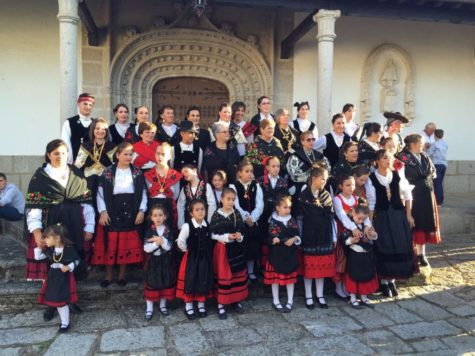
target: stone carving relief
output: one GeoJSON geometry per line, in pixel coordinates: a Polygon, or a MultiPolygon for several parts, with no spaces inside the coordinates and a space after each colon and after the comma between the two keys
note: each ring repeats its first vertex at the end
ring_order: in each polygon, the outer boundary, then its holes
{"type": "Polygon", "coordinates": [[[131,107],[135,107],[142,104],[151,107],[153,86],[160,80],[165,78],[185,76],[209,78],[221,82],[228,88],[231,101],[240,100],[249,103],[255,103],[260,95],[272,95],[272,81],[270,67],[254,44],[224,33],[206,30],[178,28],[160,28],[144,34],[136,34],[122,49],[118,51],[112,62],[111,69],[111,100],[116,103],[123,102],[131,107]]]}
{"type": "Polygon", "coordinates": [[[415,118],[415,99],[414,95],[415,81],[414,65],[411,58],[407,52],[399,46],[392,44],[384,44],[374,49],[367,58],[363,70],[361,84],[361,105],[362,119],[365,121],[377,121],[381,119],[383,111],[398,111],[402,113],[411,120],[415,118]]]}

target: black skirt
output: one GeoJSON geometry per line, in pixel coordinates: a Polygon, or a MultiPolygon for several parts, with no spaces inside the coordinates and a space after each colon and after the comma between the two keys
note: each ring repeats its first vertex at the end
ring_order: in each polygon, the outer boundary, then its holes
{"type": "Polygon", "coordinates": [[[175,286],[176,281],[177,277],[176,268],[176,264],[174,260],[172,252],[168,251],[169,252],[165,252],[158,256],[152,255],[148,263],[146,275],[146,282],[150,288],[161,290],[162,289],[167,289],[175,286]]]}
{"type": "Polygon", "coordinates": [[[214,280],[213,261],[211,251],[193,251],[189,250],[188,253],[186,265],[185,280],[185,293],[191,295],[207,295],[212,291],[214,284],[214,280]]]}
{"type": "Polygon", "coordinates": [[[109,231],[129,231],[137,228],[135,221],[136,217],[134,213],[134,207],[135,203],[134,198],[135,197],[133,193],[129,194],[114,194],[113,197],[111,207],[111,211],[109,214],[111,220],[111,224],[108,228],[109,231]]]}
{"type": "Polygon", "coordinates": [[[282,241],[276,245],[271,245],[270,249],[269,258],[269,263],[273,266],[275,271],[280,274],[289,274],[297,270],[298,266],[297,246],[294,243],[291,247],[287,246],[282,241]]]}
{"type": "Polygon", "coordinates": [[[353,250],[349,248],[347,251],[347,265],[346,270],[352,280],[356,282],[367,282],[373,279],[375,274],[374,255],[372,251],[364,252],[360,253],[353,250]]]}

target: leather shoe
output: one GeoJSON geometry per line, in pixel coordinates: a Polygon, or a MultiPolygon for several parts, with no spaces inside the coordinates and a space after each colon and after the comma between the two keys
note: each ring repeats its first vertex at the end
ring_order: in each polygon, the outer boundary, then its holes
{"type": "Polygon", "coordinates": [[[391,283],[388,283],[389,288],[391,292],[394,297],[398,296],[398,292],[394,283],[390,282],[391,283]]]}
{"type": "Polygon", "coordinates": [[[52,307],[46,307],[48,308],[44,311],[43,318],[44,321],[49,321],[53,319],[56,308],[52,307]]]}
{"type": "Polygon", "coordinates": [[[240,314],[243,314],[244,313],[244,309],[242,305],[243,304],[237,303],[236,302],[233,306],[233,309],[240,314]]]}
{"type": "Polygon", "coordinates": [[[418,261],[421,266],[425,267],[429,265],[429,263],[425,255],[418,255],[418,261]]]}
{"type": "Polygon", "coordinates": [[[380,288],[382,295],[389,298],[393,297],[392,291],[390,289],[388,284],[381,284],[380,288]]]}

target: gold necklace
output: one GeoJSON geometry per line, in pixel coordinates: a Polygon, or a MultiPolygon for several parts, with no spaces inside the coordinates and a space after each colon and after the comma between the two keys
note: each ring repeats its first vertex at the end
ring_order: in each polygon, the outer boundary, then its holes
{"type": "Polygon", "coordinates": [[[158,183],[160,187],[159,192],[162,193],[166,190],[164,188],[166,183],[166,179],[168,174],[169,169],[168,168],[166,169],[163,181],[162,183],[161,178],[159,174],[157,169],[155,169],[156,174],[158,183]]]}
{"type": "Polygon", "coordinates": [[[60,255],[58,260],[57,258],[56,260],[56,255],[54,250],[53,254],[53,262],[57,263],[61,261],[63,257],[64,251],[64,247],[63,250],[60,255]]]}
{"type": "Polygon", "coordinates": [[[97,148],[96,143],[94,143],[93,150],[93,156],[95,161],[98,162],[99,162],[100,158],[102,154],[102,152],[105,146],[105,143],[99,146],[101,148],[97,148]]]}

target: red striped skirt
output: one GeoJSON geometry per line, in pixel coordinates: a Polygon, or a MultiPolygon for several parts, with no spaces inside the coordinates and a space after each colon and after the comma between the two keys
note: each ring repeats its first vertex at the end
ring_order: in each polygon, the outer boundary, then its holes
{"type": "Polygon", "coordinates": [[[47,280],[44,280],[40,292],[38,299],[38,303],[46,305],[52,307],[62,307],[68,304],[72,304],[77,303],[78,300],[76,282],[73,273],[69,273],[69,299],[65,301],[60,302],[56,302],[45,300],[45,294],[47,286],[47,280]]]}
{"type": "Polygon", "coordinates": [[[267,263],[265,267],[264,278],[264,284],[266,284],[270,285],[276,283],[280,286],[283,286],[291,284],[295,284],[297,281],[297,271],[295,271],[289,274],[283,274],[276,272],[273,266],[267,261],[267,263]]]}
{"type": "Polygon", "coordinates": [[[181,262],[179,271],[178,276],[176,288],[176,298],[182,299],[185,303],[194,302],[204,302],[208,299],[212,298],[213,294],[212,292],[208,295],[191,295],[185,293],[185,280],[187,260],[188,256],[188,252],[185,252],[181,262]]]}
{"type": "Polygon", "coordinates": [[[158,302],[161,299],[171,300],[175,299],[175,293],[176,295],[175,287],[172,287],[167,289],[163,289],[159,290],[151,288],[147,283],[145,283],[144,288],[144,299],[148,301],[154,302],[158,302]]]}
{"type": "Polygon", "coordinates": [[[350,293],[364,295],[369,295],[374,293],[378,290],[379,286],[379,280],[376,272],[374,276],[370,281],[364,282],[357,282],[352,280],[348,273],[344,274],[345,289],[350,293]]]}
{"type": "Polygon", "coordinates": [[[304,254],[303,258],[304,272],[303,274],[304,278],[310,278],[312,279],[330,277],[334,277],[336,272],[335,265],[335,254],[319,256],[315,255],[306,255],[304,254]]]}
{"type": "Polygon", "coordinates": [[[91,260],[91,264],[96,265],[122,265],[140,263],[143,261],[143,245],[139,235],[138,231],[134,230],[121,232],[107,232],[107,243],[104,238],[104,229],[100,224],[98,227],[93,249],[93,254],[91,260]]]}
{"type": "Polygon", "coordinates": [[[439,244],[441,241],[440,229],[436,229],[432,231],[430,231],[414,230],[412,234],[413,238],[413,243],[416,244],[427,244],[425,243],[434,244],[439,244]]]}
{"type": "Polygon", "coordinates": [[[36,247],[36,243],[33,234],[29,234],[28,241],[26,256],[26,276],[27,280],[45,280],[46,278],[48,265],[47,264],[46,259],[38,261],[34,259],[34,248],[36,247]]]}
{"type": "Polygon", "coordinates": [[[214,250],[214,259],[213,257],[216,286],[216,298],[218,303],[224,305],[241,302],[248,297],[248,278],[247,269],[233,273],[231,271],[227,257],[226,245],[220,242],[216,242],[214,250]]]}

